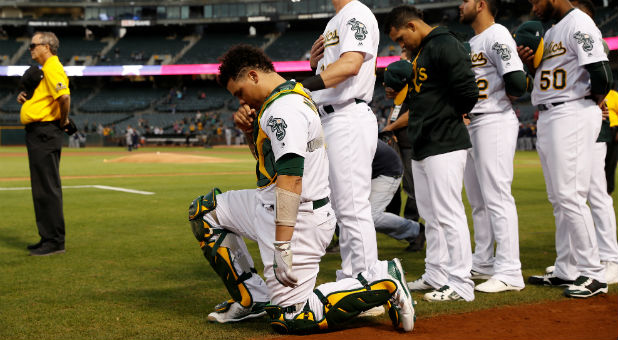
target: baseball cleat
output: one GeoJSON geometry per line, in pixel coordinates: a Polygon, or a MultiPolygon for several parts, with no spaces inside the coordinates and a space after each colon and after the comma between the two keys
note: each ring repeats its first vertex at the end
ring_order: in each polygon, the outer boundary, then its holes
{"type": "Polygon", "coordinates": [[[473,270],[472,269],[470,273],[471,277],[470,278],[474,280],[480,279],[485,280],[491,279],[491,275],[490,274],[486,274],[473,270]]]}
{"type": "Polygon", "coordinates": [[[251,305],[251,307],[243,307],[240,303],[236,302],[227,301],[221,304],[220,304],[215,307],[216,311],[209,314],[207,319],[212,322],[224,323],[241,321],[247,319],[260,317],[266,315],[266,312],[264,308],[269,302],[256,302],[251,305]]]}
{"type": "Polygon", "coordinates": [[[396,285],[397,289],[388,302],[387,305],[389,309],[389,317],[390,317],[394,327],[402,327],[404,331],[408,332],[413,330],[414,324],[416,318],[411,294],[407,286],[404,273],[399,259],[396,258],[388,262],[388,274],[396,285]]]}
{"type": "Polygon", "coordinates": [[[358,317],[376,317],[384,314],[385,313],[385,309],[384,306],[376,306],[359,314],[358,317]]]}
{"type": "Polygon", "coordinates": [[[489,293],[494,293],[508,291],[520,291],[525,287],[516,287],[499,280],[492,278],[476,286],[475,290],[482,292],[489,293]]]}
{"type": "Polygon", "coordinates": [[[433,289],[433,287],[424,281],[422,277],[418,279],[407,284],[409,290],[416,291],[433,289]]]}
{"type": "Polygon", "coordinates": [[[585,298],[593,296],[599,294],[608,292],[608,287],[606,283],[602,283],[594,279],[584,276],[579,276],[574,283],[564,290],[564,295],[568,297],[579,298],[585,298]]]}
{"type": "Polygon", "coordinates": [[[425,300],[431,302],[453,301],[457,301],[464,300],[460,295],[447,285],[445,285],[440,288],[431,292],[425,294],[424,297],[425,300]]]}
{"type": "Polygon", "coordinates": [[[545,272],[546,273],[553,273],[555,270],[555,266],[553,265],[551,266],[546,267],[545,272]]]}
{"type": "Polygon", "coordinates": [[[601,261],[601,262],[605,267],[605,274],[606,280],[608,285],[618,283],[618,263],[606,261],[601,261]]]}
{"type": "Polygon", "coordinates": [[[552,273],[547,273],[541,276],[530,276],[527,282],[534,285],[555,286],[569,286],[575,282],[572,280],[568,280],[562,279],[556,276],[552,273]]]}

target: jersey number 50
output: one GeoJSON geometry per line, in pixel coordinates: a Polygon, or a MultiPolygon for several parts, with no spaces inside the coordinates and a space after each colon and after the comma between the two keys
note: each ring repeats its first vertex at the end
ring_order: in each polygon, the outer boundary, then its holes
{"type": "Polygon", "coordinates": [[[556,90],[560,90],[564,89],[566,85],[567,75],[566,71],[563,69],[556,69],[552,71],[546,70],[541,71],[540,85],[540,89],[545,91],[552,87],[556,90]]]}

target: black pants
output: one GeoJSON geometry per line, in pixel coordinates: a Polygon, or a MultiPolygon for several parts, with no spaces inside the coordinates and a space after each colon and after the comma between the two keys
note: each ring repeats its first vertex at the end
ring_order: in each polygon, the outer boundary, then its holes
{"type": "Polygon", "coordinates": [[[31,182],[32,194],[37,226],[42,242],[50,242],[60,245],[64,245],[65,239],[65,224],[63,212],[62,190],[59,172],[59,166],[64,132],[60,128],[57,122],[37,122],[26,125],[26,143],[28,154],[31,182]]]}
{"type": "Polygon", "coordinates": [[[607,143],[607,151],[605,161],[605,171],[607,183],[607,190],[610,194],[614,191],[615,187],[615,178],[616,168],[618,160],[618,126],[611,128],[611,141],[607,143]]]}
{"type": "MultiPolygon", "coordinates": [[[[402,186],[408,197],[404,209],[404,217],[411,220],[418,221],[420,217],[418,211],[414,190],[414,185],[411,167],[411,148],[399,148],[399,151],[403,165],[404,171],[402,181],[402,186]]],[[[386,211],[400,216],[401,198],[399,188],[390,204],[387,206],[386,211]]]]}

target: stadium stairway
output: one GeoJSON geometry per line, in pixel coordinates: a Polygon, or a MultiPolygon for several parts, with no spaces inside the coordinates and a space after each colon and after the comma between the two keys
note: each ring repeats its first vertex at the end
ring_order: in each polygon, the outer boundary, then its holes
{"type": "Polygon", "coordinates": [[[201,38],[200,36],[191,35],[186,37],[181,40],[186,41],[188,41],[188,44],[183,47],[172,59],[169,63],[170,64],[176,64],[201,38]]]}

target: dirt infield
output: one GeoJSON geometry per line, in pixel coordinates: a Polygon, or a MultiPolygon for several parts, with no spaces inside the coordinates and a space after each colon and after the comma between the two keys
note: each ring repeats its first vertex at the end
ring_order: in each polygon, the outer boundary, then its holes
{"type": "Polygon", "coordinates": [[[285,340],[296,339],[310,339],[331,340],[352,339],[356,340],[369,339],[384,339],[393,340],[408,339],[413,340],[438,339],[618,339],[618,295],[604,295],[588,299],[578,300],[573,299],[540,303],[539,304],[510,306],[465,313],[417,319],[414,330],[410,333],[394,332],[390,324],[373,324],[366,327],[352,328],[339,331],[308,336],[285,336],[285,340]]]}
{"type": "Polygon", "coordinates": [[[200,156],[178,153],[156,152],[152,152],[150,153],[141,153],[129,155],[113,159],[104,159],[104,162],[117,163],[163,163],[186,164],[211,163],[231,163],[237,161],[223,158],[216,157],[200,156]]]}

